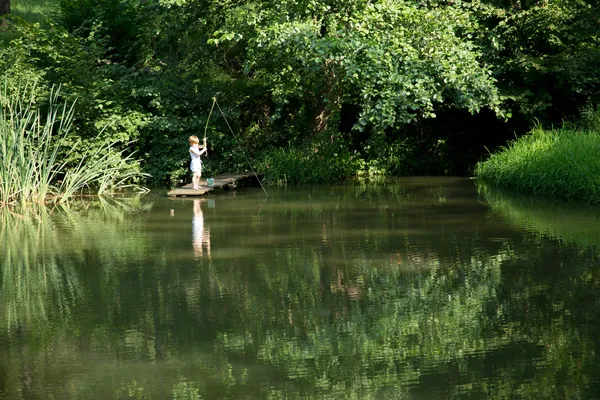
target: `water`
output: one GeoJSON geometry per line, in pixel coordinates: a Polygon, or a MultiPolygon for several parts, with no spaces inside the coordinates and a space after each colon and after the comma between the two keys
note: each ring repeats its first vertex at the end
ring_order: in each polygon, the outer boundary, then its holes
{"type": "Polygon", "coordinates": [[[260,190],[248,189],[200,200],[168,200],[162,192],[136,199],[77,203],[37,219],[1,212],[0,295],[0,398],[285,399],[421,399],[452,398],[479,399],[600,398],[598,368],[600,345],[600,212],[490,193],[478,196],[472,181],[447,178],[418,178],[379,183],[271,189],[267,201],[260,190]]]}

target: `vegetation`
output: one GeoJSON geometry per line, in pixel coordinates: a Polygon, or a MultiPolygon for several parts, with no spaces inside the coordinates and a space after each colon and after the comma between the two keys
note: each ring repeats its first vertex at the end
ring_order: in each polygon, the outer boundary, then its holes
{"type": "Polygon", "coordinates": [[[56,16],[57,12],[57,2],[54,0],[11,0],[11,15],[22,18],[32,23],[43,23],[46,18],[56,16]]]}
{"type": "Polygon", "coordinates": [[[335,141],[326,138],[323,140],[312,142],[303,147],[273,148],[265,153],[258,167],[264,174],[264,181],[268,183],[283,183],[292,182],[297,183],[334,181],[340,177],[348,177],[354,175],[360,168],[360,159],[358,155],[349,153],[347,149],[340,140],[335,141]]]}
{"type": "Polygon", "coordinates": [[[477,165],[475,173],[482,184],[488,184],[494,187],[513,190],[517,192],[554,197],[589,203],[600,203],[600,132],[573,131],[566,128],[547,131],[539,127],[529,134],[514,141],[499,152],[491,155],[489,159],[477,165]]]}
{"type": "MultiPolygon", "coordinates": [[[[71,140],[83,139],[94,144],[110,141],[127,154],[137,150],[142,159],[141,168],[157,182],[177,181],[188,176],[185,137],[202,131],[215,94],[241,141],[237,144],[221,117],[209,121],[209,140],[212,150],[205,166],[208,174],[246,169],[245,152],[271,181],[333,181],[363,173],[420,174],[462,174],[470,171],[486,150],[505,144],[515,130],[520,134],[529,130],[533,117],[547,125],[576,120],[583,110],[598,108],[600,75],[598,71],[600,26],[597,22],[598,4],[592,2],[548,0],[538,1],[486,0],[481,2],[385,0],[374,3],[366,0],[288,0],[276,4],[267,1],[163,0],[57,0],[52,10],[43,25],[31,25],[14,17],[8,29],[14,39],[0,53],[0,73],[12,81],[25,77],[39,81],[37,99],[42,102],[52,87],[60,84],[67,100],[78,98],[71,140]],[[298,172],[296,159],[318,170],[324,169],[308,151],[322,147],[325,138],[333,138],[335,151],[341,158],[330,172],[298,172]]],[[[35,22],[39,16],[27,15],[21,5],[13,7],[15,13],[35,22]]]]}
{"type": "Polygon", "coordinates": [[[101,146],[89,148],[86,143],[69,141],[69,133],[72,127],[75,108],[60,104],[60,90],[51,93],[46,114],[37,109],[33,96],[36,86],[24,84],[11,89],[6,82],[0,89],[0,157],[3,161],[3,166],[0,172],[0,206],[15,203],[56,201],[61,202],[85,190],[100,194],[130,186],[143,175],[136,171],[132,156],[113,151],[114,143],[109,142],[101,146]],[[80,150],[78,156],[74,160],[73,155],[76,150],[80,150]]]}

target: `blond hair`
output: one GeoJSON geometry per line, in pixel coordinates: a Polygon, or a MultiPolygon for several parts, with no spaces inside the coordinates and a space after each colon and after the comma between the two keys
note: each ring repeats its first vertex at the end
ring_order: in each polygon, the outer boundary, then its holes
{"type": "Polygon", "coordinates": [[[190,143],[199,144],[199,138],[197,136],[193,135],[189,137],[188,142],[190,143]]]}

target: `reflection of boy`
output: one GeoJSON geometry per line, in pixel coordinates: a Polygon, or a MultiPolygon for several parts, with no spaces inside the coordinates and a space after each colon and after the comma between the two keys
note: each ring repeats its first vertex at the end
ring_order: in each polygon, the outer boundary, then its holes
{"type": "Polygon", "coordinates": [[[192,185],[193,183],[193,189],[195,190],[199,189],[199,185],[202,172],[202,162],[200,156],[207,151],[207,147],[206,140],[204,142],[201,151],[200,149],[198,136],[193,135],[188,138],[190,146],[189,150],[191,158],[190,168],[193,174],[192,185]]]}
{"type": "Polygon", "coordinates": [[[194,252],[197,257],[203,256],[203,249],[205,245],[206,247],[208,256],[210,257],[210,234],[209,230],[204,228],[204,222],[203,213],[201,207],[201,200],[194,200],[194,214],[192,222],[192,231],[194,252]]]}

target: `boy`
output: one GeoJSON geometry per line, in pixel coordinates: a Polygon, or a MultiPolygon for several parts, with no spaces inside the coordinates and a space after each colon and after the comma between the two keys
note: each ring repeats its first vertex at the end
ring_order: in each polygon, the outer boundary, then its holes
{"type": "Polygon", "coordinates": [[[200,150],[198,136],[193,135],[188,138],[190,146],[189,150],[191,158],[190,168],[193,174],[192,184],[194,190],[198,190],[202,171],[202,162],[200,158],[202,154],[206,153],[207,149],[206,138],[203,143],[202,150],[200,150]]]}

